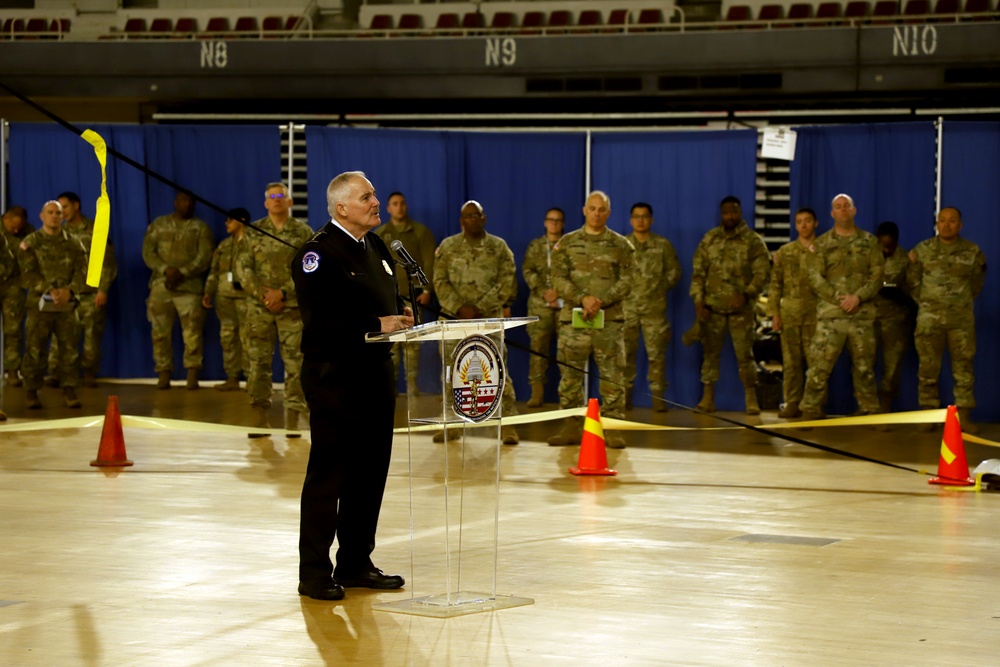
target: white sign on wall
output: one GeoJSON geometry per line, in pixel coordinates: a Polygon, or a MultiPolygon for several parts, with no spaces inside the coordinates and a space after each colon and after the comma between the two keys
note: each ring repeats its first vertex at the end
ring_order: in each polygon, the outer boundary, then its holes
{"type": "Polygon", "coordinates": [[[796,143],[796,132],[790,129],[781,127],[765,127],[763,131],[761,154],[763,158],[769,158],[780,159],[790,161],[794,159],[796,143]]]}

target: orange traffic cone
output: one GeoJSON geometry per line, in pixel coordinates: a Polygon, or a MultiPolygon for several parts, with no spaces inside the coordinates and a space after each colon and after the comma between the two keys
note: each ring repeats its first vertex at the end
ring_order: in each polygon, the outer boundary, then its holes
{"type": "Polygon", "coordinates": [[[577,466],[568,469],[573,475],[616,475],[617,471],[609,469],[607,465],[606,445],[600,418],[599,404],[597,398],[590,398],[584,426],[580,452],[577,466]]]}
{"type": "Polygon", "coordinates": [[[133,461],[127,459],[117,396],[109,396],[105,419],[102,432],[97,459],[90,462],[91,466],[133,466],[133,461]]]}
{"type": "Polygon", "coordinates": [[[971,479],[969,475],[969,468],[965,452],[961,428],[956,406],[950,405],[947,409],[939,460],[938,475],[930,479],[928,483],[951,486],[970,486],[975,484],[975,480],[971,479]]]}

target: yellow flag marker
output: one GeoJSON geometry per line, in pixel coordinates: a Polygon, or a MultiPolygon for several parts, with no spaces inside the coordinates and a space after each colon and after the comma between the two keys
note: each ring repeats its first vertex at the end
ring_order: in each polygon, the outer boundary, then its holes
{"type": "Polygon", "coordinates": [[[105,140],[97,133],[88,129],[80,136],[93,146],[101,169],[101,193],[97,201],[92,244],[88,251],[90,256],[86,280],[87,285],[94,287],[99,287],[103,266],[109,230],[110,204],[107,192],[106,166],[107,156],[107,149],[105,140]]]}

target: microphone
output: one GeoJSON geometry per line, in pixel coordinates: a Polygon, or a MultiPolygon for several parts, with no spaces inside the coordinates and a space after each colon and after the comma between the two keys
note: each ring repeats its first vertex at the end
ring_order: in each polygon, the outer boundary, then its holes
{"type": "Polygon", "coordinates": [[[391,242],[390,246],[400,259],[402,264],[407,270],[409,275],[415,277],[419,285],[428,285],[430,282],[418,264],[405,248],[400,240],[396,239],[391,242]]]}

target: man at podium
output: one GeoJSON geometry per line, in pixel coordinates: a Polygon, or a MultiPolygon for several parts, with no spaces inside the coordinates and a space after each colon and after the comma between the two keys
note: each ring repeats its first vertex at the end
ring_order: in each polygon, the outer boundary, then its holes
{"type": "Polygon", "coordinates": [[[384,574],[370,559],[390,460],[396,394],[390,344],[366,344],[365,334],[396,331],[413,325],[412,311],[404,306],[397,289],[392,256],[382,240],[371,231],[381,223],[375,189],[362,172],[344,172],[333,179],[327,189],[328,210],[333,218],[298,251],[292,262],[292,274],[303,321],[302,348],[302,386],[310,412],[312,443],[301,499],[299,593],[318,600],[343,599],[345,588],[397,589],[405,585],[402,576],[384,574]],[[329,553],[335,537],[338,544],[335,569],[329,553]]]}

